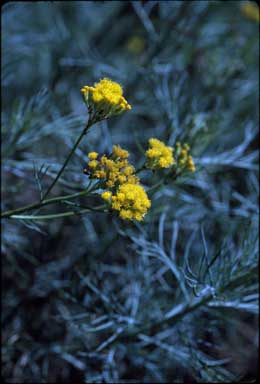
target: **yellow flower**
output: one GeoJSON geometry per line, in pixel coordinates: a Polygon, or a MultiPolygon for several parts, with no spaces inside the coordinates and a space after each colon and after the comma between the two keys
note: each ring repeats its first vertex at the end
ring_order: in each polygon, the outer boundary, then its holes
{"type": "Polygon", "coordinates": [[[123,202],[125,199],[125,194],[121,192],[118,192],[117,196],[116,197],[115,199],[114,197],[114,202],[116,199],[120,202],[123,202]]]}
{"type": "Polygon", "coordinates": [[[195,172],[196,169],[194,164],[192,156],[190,156],[192,155],[188,156],[187,166],[188,170],[192,171],[190,172],[195,172]]]}
{"type": "Polygon", "coordinates": [[[94,177],[100,179],[105,178],[106,176],[106,172],[102,170],[96,170],[94,173],[94,177]]]}
{"type": "Polygon", "coordinates": [[[187,143],[181,144],[180,142],[176,142],[174,149],[173,149],[176,160],[176,168],[180,170],[178,171],[183,171],[188,170],[192,172],[195,172],[196,168],[192,157],[189,153],[190,149],[190,147],[187,143]]]}
{"type": "Polygon", "coordinates": [[[139,178],[135,174],[135,168],[129,164],[128,159],[129,154],[127,150],[122,149],[119,145],[114,145],[113,148],[112,154],[109,159],[106,155],[101,156],[100,160],[98,160],[98,152],[90,152],[88,156],[90,160],[88,164],[89,171],[88,174],[91,174],[92,177],[99,179],[104,179],[106,187],[111,188],[116,187],[121,184],[127,183],[136,184],[139,182],[139,178]]]}
{"type": "Polygon", "coordinates": [[[110,180],[109,179],[106,183],[106,185],[108,188],[112,188],[114,186],[114,182],[110,180]]]}
{"type": "Polygon", "coordinates": [[[125,219],[131,220],[133,219],[131,210],[121,209],[120,213],[119,214],[120,218],[125,219]]]}
{"type": "Polygon", "coordinates": [[[93,160],[97,159],[98,155],[98,153],[96,152],[90,152],[89,154],[88,152],[88,156],[90,160],[93,160]]]}
{"type": "Polygon", "coordinates": [[[169,162],[169,159],[164,157],[161,157],[159,160],[159,164],[161,168],[168,168],[171,164],[172,166],[172,162],[169,162]]]}
{"type": "Polygon", "coordinates": [[[126,182],[126,176],[124,175],[119,175],[118,177],[118,181],[121,185],[122,184],[126,182]]]}
{"type": "Polygon", "coordinates": [[[102,199],[106,200],[104,201],[109,201],[112,195],[113,194],[109,191],[106,191],[101,194],[102,199]]]}
{"type": "Polygon", "coordinates": [[[84,100],[88,106],[89,112],[92,116],[95,121],[99,121],[107,118],[113,116],[118,115],[126,111],[131,109],[131,107],[123,96],[123,92],[122,87],[118,83],[114,82],[107,78],[105,78],[94,84],[94,87],[90,86],[84,86],[81,90],[84,100]]]}
{"type": "Polygon", "coordinates": [[[186,143],[183,144],[183,149],[187,151],[187,153],[190,149],[190,146],[186,143]]]}
{"type": "Polygon", "coordinates": [[[130,175],[127,180],[129,182],[127,183],[134,184],[138,184],[140,180],[139,179],[136,175],[130,175]]]}
{"type": "Polygon", "coordinates": [[[127,165],[129,166],[126,166],[122,172],[124,175],[129,176],[133,174],[135,170],[135,168],[131,165],[127,165]]]}
{"type": "Polygon", "coordinates": [[[241,10],[244,15],[250,19],[259,23],[260,19],[260,15],[259,8],[258,4],[255,2],[247,1],[243,3],[241,7],[241,10]]]}
{"type": "Polygon", "coordinates": [[[91,160],[88,164],[89,167],[92,168],[96,168],[98,164],[99,163],[95,160],[91,160]]]}
{"type": "MultiPolygon", "coordinates": [[[[188,153],[187,149],[183,149],[182,149],[180,153],[180,157],[183,159],[185,159],[187,157],[187,153],[188,153]]],[[[182,147],[184,148],[184,146],[182,147]]]]}
{"type": "Polygon", "coordinates": [[[147,161],[146,163],[146,167],[152,169],[164,168],[168,168],[174,164],[173,152],[173,148],[169,146],[166,146],[163,142],[159,140],[154,138],[150,138],[149,141],[149,148],[146,152],[147,161]]]}
{"type": "Polygon", "coordinates": [[[113,154],[117,157],[121,158],[122,159],[127,159],[129,156],[129,152],[127,150],[123,150],[119,145],[114,145],[112,151],[113,149],[113,154]]]}
{"type": "Polygon", "coordinates": [[[119,211],[119,215],[122,219],[133,220],[138,220],[138,221],[142,220],[150,207],[151,203],[144,189],[141,185],[126,183],[119,186],[118,190],[115,195],[112,196],[112,209],[119,211]]]}

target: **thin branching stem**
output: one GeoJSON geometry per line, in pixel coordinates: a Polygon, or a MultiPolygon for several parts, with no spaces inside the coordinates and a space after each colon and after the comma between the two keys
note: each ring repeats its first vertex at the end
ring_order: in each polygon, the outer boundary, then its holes
{"type": "Polygon", "coordinates": [[[44,200],[53,188],[57,182],[64,170],[71,158],[76,150],[84,135],[86,135],[86,134],[88,130],[94,123],[91,119],[88,119],[88,121],[85,127],[82,131],[75,143],[69,154],[64,163],[62,167],[44,195],[43,194],[42,200],[44,200]]]}
{"type": "Polygon", "coordinates": [[[45,200],[27,205],[20,208],[15,209],[4,212],[1,215],[2,218],[6,218],[10,217],[15,218],[14,215],[20,214],[24,212],[36,209],[51,204],[64,201],[64,200],[68,200],[83,196],[88,194],[94,190],[97,186],[97,184],[95,184],[92,188],[88,189],[72,194],[56,197],[45,200]]]}
{"type": "Polygon", "coordinates": [[[43,215],[13,215],[9,217],[13,219],[24,220],[47,220],[60,218],[77,215],[81,215],[85,213],[94,211],[97,212],[106,212],[105,208],[107,207],[103,205],[102,206],[94,207],[89,207],[85,209],[74,211],[70,211],[59,213],[43,215]]]}
{"type": "Polygon", "coordinates": [[[2,218],[12,217],[13,218],[18,218],[16,214],[19,214],[29,210],[32,210],[53,203],[81,196],[89,192],[88,189],[75,194],[57,197],[46,200],[45,199],[59,179],[68,163],[76,150],[83,137],[89,129],[96,121],[89,118],[87,123],[75,143],[64,163],[62,167],[54,179],[52,183],[46,192],[41,198],[40,202],[33,203],[17,209],[7,211],[1,214],[2,218]]]}

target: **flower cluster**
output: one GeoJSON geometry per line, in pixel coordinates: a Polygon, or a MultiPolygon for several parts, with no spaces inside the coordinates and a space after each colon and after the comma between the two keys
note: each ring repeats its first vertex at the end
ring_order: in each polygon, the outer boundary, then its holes
{"type": "Polygon", "coordinates": [[[151,203],[144,189],[141,185],[137,184],[126,183],[121,185],[113,196],[110,191],[105,191],[101,196],[104,200],[108,201],[111,205],[112,209],[119,211],[119,217],[123,219],[134,220],[141,221],[147,212],[151,205],[151,203]]]}
{"type": "Polygon", "coordinates": [[[180,142],[177,142],[174,147],[173,151],[176,161],[176,167],[180,170],[182,171],[187,170],[193,172],[196,170],[194,162],[192,157],[189,153],[190,149],[189,145],[185,142],[182,146],[180,142]]]}
{"type": "Polygon", "coordinates": [[[192,156],[189,153],[190,149],[189,145],[185,143],[182,146],[178,141],[174,148],[167,146],[161,141],[152,137],[149,141],[149,147],[146,153],[146,160],[145,167],[149,169],[170,168],[178,171],[178,173],[187,170],[193,172],[195,171],[195,167],[192,156]]]}
{"type": "Polygon", "coordinates": [[[107,118],[113,116],[118,115],[126,111],[131,109],[131,107],[123,96],[123,92],[122,88],[118,83],[114,82],[107,78],[105,78],[94,84],[94,86],[84,86],[81,90],[84,100],[88,106],[89,112],[91,116],[94,121],[99,121],[107,118]]]}
{"type": "MultiPolygon", "coordinates": [[[[112,152],[109,156],[104,155],[100,156],[97,152],[91,152],[88,154],[89,160],[85,173],[89,174],[91,178],[100,179],[99,187],[103,189],[101,197],[107,204],[110,208],[118,212],[120,218],[128,220],[142,220],[150,207],[151,203],[144,189],[141,185],[134,166],[130,164],[128,160],[129,154],[127,150],[123,149],[118,145],[113,145],[112,152]]],[[[189,154],[190,148],[187,143],[182,144],[177,142],[174,148],[167,146],[161,141],[152,137],[149,141],[149,147],[146,152],[146,163],[138,170],[147,169],[151,169],[170,168],[170,171],[166,177],[173,175],[177,176],[187,170],[192,172],[196,171],[192,156],[189,154]]]]}
{"type": "Polygon", "coordinates": [[[117,211],[122,219],[133,220],[142,220],[151,204],[143,187],[139,183],[139,179],[135,173],[135,169],[128,161],[129,153],[118,145],[114,145],[110,156],[103,155],[98,159],[99,156],[97,152],[90,152],[88,156],[90,160],[87,167],[86,172],[90,174],[92,178],[100,179],[103,183],[102,188],[108,188],[100,196],[106,201],[109,207],[117,211]]]}
{"type": "Polygon", "coordinates": [[[93,178],[100,179],[104,181],[106,187],[110,188],[117,187],[124,183],[128,183],[135,184],[139,182],[139,178],[135,174],[135,168],[129,164],[128,159],[129,153],[125,150],[120,147],[115,145],[113,148],[112,154],[108,157],[104,154],[98,161],[98,154],[95,152],[90,152],[88,156],[90,160],[88,164],[88,168],[93,178]]]}
{"type": "Polygon", "coordinates": [[[146,163],[146,167],[152,169],[164,168],[168,168],[174,164],[173,152],[173,148],[169,147],[171,146],[166,146],[163,142],[155,138],[150,138],[149,141],[149,148],[146,152],[147,161],[146,163]]]}

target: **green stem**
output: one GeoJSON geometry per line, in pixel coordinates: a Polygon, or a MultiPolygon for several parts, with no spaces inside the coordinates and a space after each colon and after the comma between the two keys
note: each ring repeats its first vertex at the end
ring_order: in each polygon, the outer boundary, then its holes
{"type": "Polygon", "coordinates": [[[93,125],[93,122],[89,119],[86,126],[81,133],[75,143],[69,154],[64,163],[62,167],[55,178],[50,186],[42,198],[43,201],[53,188],[56,183],[60,177],[71,158],[79,144],[83,137],[87,132],[89,128],[93,125]]]}
{"type": "Polygon", "coordinates": [[[154,185],[150,188],[149,189],[147,192],[152,196],[160,187],[164,185],[165,180],[164,179],[154,185]]]}
{"type": "Polygon", "coordinates": [[[167,181],[167,180],[174,181],[177,179],[180,174],[180,172],[177,172],[173,174],[170,173],[166,174],[164,178],[154,185],[148,190],[148,195],[149,193],[151,197],[156,191],[160,189],[160,187],[164,185],[167,181]]]}
{"type": "Polygon", "coordinates": [[[7,211],[1,214],[2,219],[3,218],[12,217],[12,219],[15,214],[23,213],[23,212],[31,210],[42,207],[46,205],[58,202],[65,200],[67,200],[82,196],[92,191],[94,189],[92,188],[91,190],[87,189],[80,192],[74,194],[61,196],[53,198],[52,198],[31,204],[27,205],[17,209],[7,211]]]}
{"type": "Polygon", "coordinates": [[[80,196],[85,194],[90,191],[89,190],[85,190],[81,192],[71,195],[62,196],[45,200],[46,197],[50,192],[60,177],[68,163],[75,151],[83,137],[87,132],[90,127],[95,123],[95,119],[94,121],[89,119],[85,127],[79,136],[69,154],[62,167],[54,179],[52,183],[42,198],[40,202],[33,203],[22,207],[17,209],[7,211],[1,214],[2,219],[3,218],[10,217],[19,213],[34,209],[53,203],[64,200],[64,199],[68,199],[80,196]]]}
{"type": "Polygon", "coordinates": [[[136,169],[135,173],[137,174],[146,169],[145,162],[143,165],[136,169]]]}
{"type": "Polygon", "coordinates": [[[69,211],[60,213],[44,215],[35,215],[37,216],[31,215],[13,215],[9,217],[13,219],[24,220],[44,220],[61,218],[76,215],[81,215],[87,212],[97,211],[98,212],[107,212],[105,211],[97,208],[100,208],[98,207],[94,208],[88,208],[78,211],[69,211]]]}

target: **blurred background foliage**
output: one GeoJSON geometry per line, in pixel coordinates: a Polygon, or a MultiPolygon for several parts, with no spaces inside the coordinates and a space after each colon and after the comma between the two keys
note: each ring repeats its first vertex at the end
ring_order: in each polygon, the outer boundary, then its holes
{"type": "MultiPolygon", "coordinates": [[[[141,165],[148,138],[156,137],[173,145],[178,140],[190,143],[197,171],[168,184],[154,193],[152,206],[143,223],[135,224],[101,213],[42,222],[2,219],[2,375],[7,383],[49,382],[212,382],[253,381],[257,376],[258,317],[258,194],[259,28],[256,3],[237,1],[89,1],[47,2],[7,2],[2,9],[2,209],[6,210],[37,201],[40,195],[39,184],[45,191],[52,181],[86,121],[87,113],[79,89],[105,76],[121,83],[132,110],[123,115],[97,124],[82,142],[52,195],[77,192],[87,185],[87,177],[83,172],[89,151],[109,152],[113,144],[119,144],[131,152],[131,161],[141,165]],[[245,5],[251,7],[253,14],[244,11],[245,5]]],[[[142,181],[146,188],[159,181],[163,174],[144,175],[142,181]]],[[[56,206],[57,212],[67,207],[56,206]]]]}

